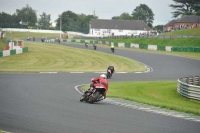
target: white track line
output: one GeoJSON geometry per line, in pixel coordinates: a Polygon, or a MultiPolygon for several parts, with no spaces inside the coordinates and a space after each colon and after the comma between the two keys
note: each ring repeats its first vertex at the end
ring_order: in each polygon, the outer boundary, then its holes
{"type": "Polygon", "coordinates": [[[58,73],[56,72],[39,72],[42,73],[58,73]]]}
{"type": "Polygon", "coordinates": [[[83,72],[69,72],[72,73],[85,73],[83,72]]]}

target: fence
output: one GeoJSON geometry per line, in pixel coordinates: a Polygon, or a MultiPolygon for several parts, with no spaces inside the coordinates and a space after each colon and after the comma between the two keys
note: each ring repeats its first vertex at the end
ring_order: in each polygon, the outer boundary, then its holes
{"type": "Polygon", "coordinates": [[[125,36],[108,36],[108,38],[116,39],[119,38],[161,38],[166,39],[181,38],[200,38],[200,36],[193,36],[179,35],[164,36],[160,35],[159,36],[157,35],[137,35],[129,36],[131,35],[127,36],[129,35],[125,36]]]}
{"type": "Polygon", "coordinates": [[[184,96],[191,99],[200,100],[200,76],[195,76],[191,77],[186,77],[178,79],[177,88],[177,92],[183,96],[184,96]]]}

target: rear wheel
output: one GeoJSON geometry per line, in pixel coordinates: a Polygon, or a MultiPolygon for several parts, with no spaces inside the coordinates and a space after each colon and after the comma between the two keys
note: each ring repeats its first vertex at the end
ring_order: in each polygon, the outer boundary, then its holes
{"type": "Polygon", "coordinates": [[[108,72],[106,76],[107,78],[108,80],[109,78],[109,74],[108,72]]]}
{"type": "Polygon", "coordinates": [[[96,102],[100,95],[100,92],[96,91],[96,92],[92,94],[90,98],[88,100],[89,103],[93,103],[96,102]]]}

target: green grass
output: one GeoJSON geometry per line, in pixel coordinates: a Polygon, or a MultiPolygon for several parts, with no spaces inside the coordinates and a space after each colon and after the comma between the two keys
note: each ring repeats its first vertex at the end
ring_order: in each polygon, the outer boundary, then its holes
{"type": "Polygon", "coordinates": [[[162,46],[185,46],[190,47],[188,46],[192,47],[190,46],[196,47],[200,47],[200,38],[175,38],[171,39],[157,38],[126,38],[128,39],[124,38],[125,39],[121,38],[117,38],[119,39],[102,39],[100,40],[104,40],[112,42],[120,42],[129,43],[144,44],[148,44],[162,46]]]}
{"type": "MultiPolygon", "coordinates": [[[[8,132],[0,130],[0,133],[8,133],[8,132]]],[[[9,131],[9,133],[10,133],[10,132],[9,131]]]]}
{"type": "Polygon", "coordinates": [[[111,54],[107,54],[97,51],[88,50],[69,47],[59,45],[55,44],[49,44],[37,42],[31,42],[27,41],[26,43],[25,41],[25,46],[29,48],[29,51],[22,54],[14,55],[0,58],[0,72],[49,72],[53,71],[60,72],[67,72],[72,71],[77,72],[92,72],[96,71],[101,72],[105,72],[109,64],[113,64],[118,72],[120,71],[131,72],[140,71],[144,71],[147,69],[142,64],[133,60],[124,57],[111,54]]]}
{"type": "Polygon", "coordinates": [[[13,40],[18,39],[22,39],[23,40],[27,38],[28,36],[31,37],[42,38],[43,37],[52,38],[56,38],[60,37],[60,34],[54,33],[41,33],[27,32],[13,32],[9,33],[11,32],[6,32],[6,37],[7,39],[11,39],[12,37],[13,40]]]}
{"type": "Polygon", "coordinates": [[[0,51],[6,50],[5,49],[5,48],[7,44],[6,43],[6,39],[4,38],[5,39],[0,39],[0,51]]]}
{"type": "MultiPolygon", "coordinates": [[[[121,98],[127,100],[133,101],[146,104],[155,106],[172,110],[194,114],[196,115],[200,115],[200,101],[192,100],[184,97],[180,95],[177,91],[177,81],[150,81],[146,82],[110,82],[109,85],[109,89],[107,95],[107,97],[116,98],[121,98]]],[[[88,84],[81,89],[86,90],[89,86],[88,84]]]]}

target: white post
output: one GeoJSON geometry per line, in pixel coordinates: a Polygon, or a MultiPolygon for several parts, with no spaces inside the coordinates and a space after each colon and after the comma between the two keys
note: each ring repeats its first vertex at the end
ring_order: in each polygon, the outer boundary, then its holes
{"type": "Polygon", "coordinates": [[[61,24],[61,14],[60,17],[60,41],[61,39],[61,28],[62,30],[61,26],[62,22],[61,24]]]}

